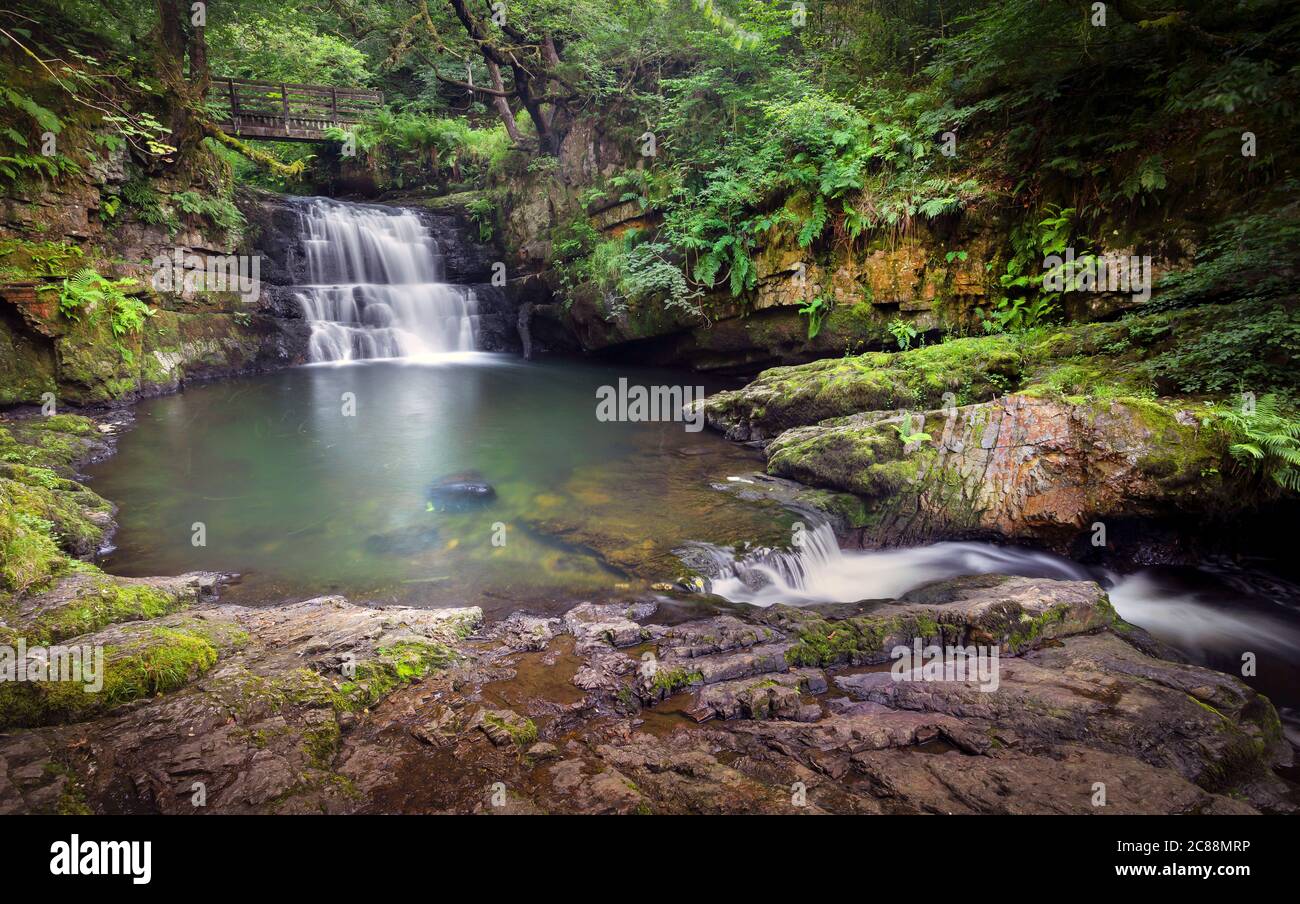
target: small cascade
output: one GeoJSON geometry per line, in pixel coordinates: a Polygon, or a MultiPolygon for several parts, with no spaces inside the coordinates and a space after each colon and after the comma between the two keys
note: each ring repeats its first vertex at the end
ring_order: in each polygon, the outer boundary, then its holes
{"type": "Polygon", "coordinates": [[[420,358],[474,350],[476,343],[476,300],[472,289],[443,282],[442,260],[435,237],[411,210],[350,204],[316,197],[302,202],[300,210],[309,284],[297,288],[297,298],[312,329],[309,351],[312,362],[341,362],[365,359],[420,358]]]}
{"type": "Polygon", "coordinates": [[[705,544],[691,546],[693,565],[704,559],[702,570],[709,573],[712,592],[730,600],[764,606],[780,603],[851,602],[867,599],[895,598],[923,584],[962,575],[982,573],[998,573],[1071,580],[1094,580],[1098,578],[1085,567],[1062,557],[1032,550],[979,543],[949,542],[914,548],[874,551],[842,551],[829,524],[821,523],[803,532],[799,547],[789,550],[763,549],[739,557],[730,550],[705,544]]]}

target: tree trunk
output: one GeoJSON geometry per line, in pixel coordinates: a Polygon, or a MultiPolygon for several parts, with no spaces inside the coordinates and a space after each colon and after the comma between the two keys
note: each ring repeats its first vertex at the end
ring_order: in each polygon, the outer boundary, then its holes
{"type": "MultiPolygon", "coordinates": [[[[498,94],[493,97],[494,104],[502,119],[512,143],[518,144],[520,140],[520,134],[512,111],[506,98],[498,94]]],[[[504,92],[504,84],[499,67],[492,59],[487,59],[487,67],[490,73],[492,86],[495,91],[504,92]]]]}
{"type": "Polygon", "coordinates": [[[537,132],[541,152],[554,156],[558,154],[558,142],[551,127],[550,118],[543,114],[541,97],[545,95],[546,79],[544,72],[541,78],[541,93],[535,93],[533,74],[511,54],[508,58],[493,42],[492,36],[482,22],[469,11],[465,0],[449,0],[459,20],[485,60],[510,68],[514,82],[514,92],[529,115],[537,132]]]}
{"type": "Polygon", "coordinates": [[[190,25],[190,7],[186,0],[155,0],[159,23],[158,51],[156,55],[157,68],[171,107],[167,119],[171,134],[170,142],[177,150],[174,162],[178,161],[204,137],[204,130],[196,120],[195,111],[202,104],[209,82],[204,27],[190,25]]]}

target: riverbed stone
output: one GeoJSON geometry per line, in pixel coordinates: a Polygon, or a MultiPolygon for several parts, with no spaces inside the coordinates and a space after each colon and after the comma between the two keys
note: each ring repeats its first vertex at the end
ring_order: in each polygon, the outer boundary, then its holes
{"type": "Polygon", "coordinates": [[[435,481],[428,491],[429,503],[433,510],[457,512],[485,506],[497,497],[495,488],[483,478],[482,474],[472,470],[444,476],[435,481]]]}

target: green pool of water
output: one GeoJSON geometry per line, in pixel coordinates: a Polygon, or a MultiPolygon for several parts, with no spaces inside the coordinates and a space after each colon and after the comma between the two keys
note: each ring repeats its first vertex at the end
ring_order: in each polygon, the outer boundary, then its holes
{"type": "Polygon", "coordinates": [[[169,574],[189,570],[231,571],[243,575],[225,598],[240,602],[268,602],[338,592],[358,601],[433,605],[476,604],[492,615],[526,606],[545,612],[581,599],[626,593],[683,571],[671,550],[686,540],[780,542],[794,518],[772,504],[745,502],[712,486],[762,468],[761,457],[707,432],[688,433],[681,423],[606,423],[596,419],[596,388],[625,378],[644,384],[697,384],[699,377],[568,363],[530,363],[502,356],[470,355],[439,365],[377,362],[341,367],[315,366],[197,387],[139,405],[134,426],[120,437],[117,454],[92,470],[92,487],[119,505],[116,548],[102,564],[123,575],[169,574]],[[429,510],[429,488],[440,476],[475,469],[496,489],[496,499],[480,509],[458,512],[429,510]],[[202,523],[206,545],[194,545],[197,523],[202,523]]]}

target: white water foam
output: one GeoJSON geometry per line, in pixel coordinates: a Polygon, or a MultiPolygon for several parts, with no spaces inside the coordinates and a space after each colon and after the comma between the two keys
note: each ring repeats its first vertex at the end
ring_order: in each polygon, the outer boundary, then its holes
{"type": "Polygon", "coordinates": [[[346,362],[375,359],[435,360],[441,355],[470,353],[476,346],[476,300],[471,288],[444,283],[441,253],[433,236],[412,211],[349,204],[325,199],[310,199],[300,207],[310,284],[299,287],[297,298],[312,329],[309,353],[312,362],[346,362]]]}
{"type": "Polygon", "coordinates": [[[823,523],[803,533],[802,547],[794,551],[772,550],[737,559],[730,551],[705,546],[719,576],[713,580],[712,591],[729,600],[763,606],[820,602],[853,602],[859,600],[893,598],[930,581],[977,573],[1004,573],[1069,580],[1095,580],[1095,576],[1083,566],[1051,554],[1026,549],[967,542],[944,542],[922,547],[865,552],[841,550],[829,525],[823,523]]]}

